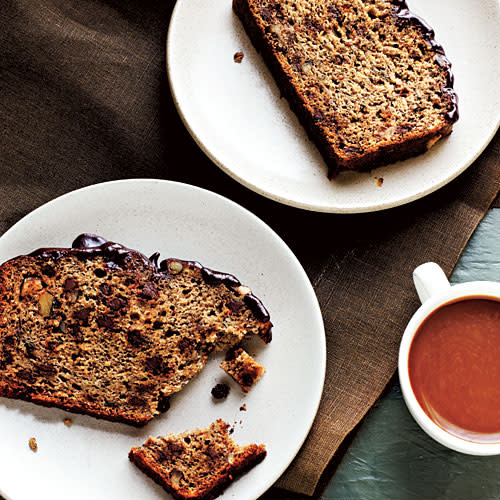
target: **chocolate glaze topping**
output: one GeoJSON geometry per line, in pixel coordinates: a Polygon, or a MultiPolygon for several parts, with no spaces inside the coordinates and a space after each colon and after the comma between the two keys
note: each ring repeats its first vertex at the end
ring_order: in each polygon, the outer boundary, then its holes
{"type": "Polygon", "coordinates": [[[123,268],[134,258],[142,261],[145,265],[150,266],[150,261],[142,254],[117,243],[111,242],[97,235],[88,233],[85,233],[78,236],[74,241],[71,248],[44,248],[38,249],[27,255],[29,256],[56,260],[68,255],[74,255],[82,259],[100,256],[105,259],[109,267],[123,268]]]}
{"type": "MultiPolygon", "coordinates": [[[[216,271],[205,267],[196,261],[187,261],[173,258],[169,258],[161,261],[159,265],[159,270],[167,274],[169,273],[169,264],[172,262],[178,262],[184,265],[198,268],[201,272],[202,277],[207,284],[212,285],[224,284],[228,288],[233,290],[241,285],[241,282],[233,275],[216,271]]],[[[259,320],[264,321],[269,321],[270,317],[267,310],[260,300],[251,292],[244,296],[244,301],[245,303],[259,320]]]]}
{"type": "MultiPolygon", "coordinates": [[[[213,286],[223,284],[228,288],[234,290],[242,284],[234,275],[222,273],[205,267],[198,262],[169,258],[162,261],[158,264],[160,254],[156,252],[149,259],[139,252],[130,249],[120,244],[112,242],[100,236],[89,233],[83,233],[74,240],[71,248],[41,248],[27,255],[29,256],[57,260],[66,255],[76,255],[80,258],[91,258],[97,256],[103,257],[107,262],[108,266],[122,268],[133,258],[141,260],[145,265],[151,267],[154,272],[161,272],[163,276],[170,276],[169,262],[178,262],[185,266],[195,267],[199,269],[204,280],[208,284],[213,286]]],[[[270,317],[268,312],[260,300],[251,293],[244,295],[244,301],[247,306],[260,321],[269,321],[270,317]]]]}
{"type": "Polygon", "coordinates": [[[74,240],[72,244],[72,248],[91,248],[98,247],[108,242],[108,240],[102,237],[95,234],[89,233],[83,233],[74,240]]]}
{"type": "Polygon", "coordinates": [[[153,266],[157,269],[159,268],[158,266],[158,262],[160,255],[160,253],[159,252],[155,252],[154,254],[149,257],[149,260],[153,266]]]}
{"type": "Polygon", "coordinates": [[[409,10],[406,0],[391,0],[395,6],[395,12],[402,24],[409,23],[419,29],[428,44],[435,54],[435,60],[439,67],[444,68],[446,75],[446,84],[442,91],[449,97],[450,105],[446,117],[452,124],[459,119],[458,106],[458,97],[453,88],[454,78],[451,69],[451,63],[445,55],[443,47],[435,41],[435,31],[420,17],[409,10]]]}

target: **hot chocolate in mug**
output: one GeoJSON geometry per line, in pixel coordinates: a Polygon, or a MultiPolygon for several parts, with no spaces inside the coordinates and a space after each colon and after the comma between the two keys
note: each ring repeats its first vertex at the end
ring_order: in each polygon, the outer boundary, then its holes
{"type": "Polygon", "coordinates": [[[416,268],[413,274],[415,286],[422,304],[407,325],[400,344],[398,370],[403,396],[411,414],[426,433],[443,445],[460,452],[475,455],[491,455],[500,454],[500,283],[483,281],[463,283],[451,286],[441,268],[436,263],[426,263],[416,268]]]}

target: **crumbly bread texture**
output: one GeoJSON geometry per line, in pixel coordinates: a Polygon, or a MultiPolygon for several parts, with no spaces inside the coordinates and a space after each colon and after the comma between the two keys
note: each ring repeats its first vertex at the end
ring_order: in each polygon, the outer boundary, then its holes
{"type": "Polygon", "coordinates": [[[219,419],[207,429],[190,431],[177,435],[171,434],[165,437],[149,438],[143,446],[132,448],[129,455],[130,460],[149,476],[177,499],[185,500],[189,499],[208,500],[215,498],[238,476],[263,460],[266,455],[265,445],[251,444],[247,446],[239,446],[229,436],[229,425],[219,419]]]}
{"type": "Polygon", "coordinates": [[[262,54],[285,97],[325,159],[332,177],[342,170],[366,170],[425,152],[442,137],[451,133],[453,123],[458,119],[457,102],[449,63],[441,46],[435,42],[433,30],[421,19],[410,12],[404,0],[233,0],[233,7],[254,45],[262,54]]]}
{"type": "Polygon", "coordinates": [[[168,396],[178,391],[204,368],[210,352],[229,348],[237,344],[248,334],[257,334],[266,342],[271,341],[271,325],[268,314],[261,302],[233,276],[212,271],[195,262],[167,259],[158,264],[158,253],[149,259],[140,253],[93,235],[83,235],[76,239],[71,249],[41,249],[29,255],[17,257],[0,266],[0,396],[20,399],[135,425],[144,425],[154,416],[168,409],[168,396]]]}
{"type": "Polygon", "coordinates": [[[235,347],[227,352],[225,360],[219,366],[236,381],[244,392],[248,392],[253,385],[257,382],[265,371],[264,367],[256,361],[241,347],[235,347]]]}

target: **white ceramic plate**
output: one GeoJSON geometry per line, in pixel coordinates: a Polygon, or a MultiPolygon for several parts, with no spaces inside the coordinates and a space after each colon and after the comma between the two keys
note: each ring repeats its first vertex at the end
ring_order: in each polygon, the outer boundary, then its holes
{"type": "Polygon", "coordinates": [[[96,185],[67,194],[39,208],[20,221],[0,238],[0,262],[42,246],[69,246],[76,235],[82,232],[94,232],[149,254],[158,250],[164,255],[198,260],[210,267],[232,273],[249,286],[268,308],[274,325],[272,342],[265,346],[258,338],[246,344],[249,351],[267,368],[267,373],[246,396],[218,366],[223,354],[213,356],[204,371],[183,390],[172,398],[170,410],[141,429],[7,399],[0,397],[0,494],[11,500],[30,500],[34,498],[66,499],[141,500],[170,498],[164,491],[128,461],[127,454],[132,445],[141,445],[147,437],[204,426],[220,417],[235,425],[234,438],[242,444],[253,442],[266,444],[269,454],[264,461],[228,488],[224,495],[225,499],[255,499],[274,483],[296,454],[307,434],[317,410],[322,390],[325,368],[325,342],[322,318],[315,294],[303,269],[291,251],[271,229],[251,213],[230,201],[215,194],[189,185],[157,180],[129,180],[96,185]],[[210,393],[212,387],[222,380],[232,387],[228,399],[215,403],[210,393]],[[27,447],[30,436],[38,440],[38,452],[34,453],[27,447]],[[62,421],[66,416],[73,420],[73,427],[66,427],[62,421]],[[248,411],[239,411],[244,402],[248,411]]]}
{"type": "Polygon", "coordinates": [[[453,66],[460,116],[452,134],[423,155],[364,174],[351,173],[343,174],[333,181],[327,180],[327,167],[278,90],[270,73],[246,35],[238,19],[231,10],[231,0],[177,0],[169,30],[167,45],[167,64],[173,96],[183,121],[198,144],[217,165],[239,182],[258,193],[285,204],[316,211],[346,213],[374,211],[400,205],[419,198],[446,184],[467,168],[488,144],[500,124],[500,51],[498,47],[500,16],[500,2],[496,0],[410,0],[410,8],[433,26],[453,66]],[[233,54],[243,50],[244,58],[241,64],[233,63],[233,54]],[[375,181],[378,177],[385,179],[380,188],[375,181]]]}

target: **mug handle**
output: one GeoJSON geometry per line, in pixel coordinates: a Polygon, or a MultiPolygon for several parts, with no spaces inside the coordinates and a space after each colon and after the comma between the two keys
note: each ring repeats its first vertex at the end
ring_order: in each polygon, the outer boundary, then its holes
{"type": "Polygon", "coordinates": [[[415,287],[420,300],[422,304],[432,296],[442,292],[449,288],[451,286],[445,274],[440,266],[433,262],[427,262],[417,267],[413,272],[413,278],[415,287]]]}

